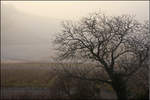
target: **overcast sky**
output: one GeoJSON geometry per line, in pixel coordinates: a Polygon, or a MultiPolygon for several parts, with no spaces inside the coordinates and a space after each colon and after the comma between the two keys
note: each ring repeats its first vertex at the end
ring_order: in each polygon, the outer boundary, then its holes
{"type": "Polygon", "coordinates": [[[89,14],[90,13],[95,12],[100,10],[106,14],[112,16],[116,15],[127,14],[136,15],[136,18],[141,21],[150,19],[149,18],[149,1],[96,1],[2,1],[1,11],[1,30],[2,28],[1,36],[2,34],[1,41],[2,46],[1,56],[2,60],[15,60],[22,60],[37,61],[42,60],[49,59],[52,54],[53,54],[52,50],[52,46],[51,42],[52,34],[55,34],[60,28],[59,23],[60,25],[60,21],[67,20],[77,20],[89,14]]]}
{"type": "Polygon", "coordinates": [[[109,15],[113,15],[128,14],[132,14],[136,15],[138,19],[148,19],[149,15],[149,5],[148,1],[16,1],[10,2],[10,1],[6,3],[8,3],[12,4],[19,10],[24,12],[41,16],[45,16],[54,18],[67,19],[76,19],[86,15],[89,13],[97,11],[101,9],[104,12],[109,15]]]}

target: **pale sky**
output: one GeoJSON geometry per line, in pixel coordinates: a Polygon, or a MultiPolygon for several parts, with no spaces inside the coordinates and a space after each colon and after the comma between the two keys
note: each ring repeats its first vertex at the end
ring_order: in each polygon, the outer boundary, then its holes
{"type": "Polygon", "coordinates": [[[137,20],[141,21],[150,19],[149,18],[149,1],[95,1],[2,1],[1,12],[1,27],[2,31],[1,32],[1,59],[5,61],[48,61],[54,56],[53,50],[54,44],[51,42],[54,37],[55,33],[61,29],[60,22],[64,20],[71,20],[75,21],[89,14],[100,10],[106,14],[106,15],[113,16],[119,15],[126,14],[136,15],[137,20]]]}
{"type": "Polygon", "coordinates": [[[24,12],[41,16],[52,17],[50,18],[67,19],[71,19],[75,20],[82,17],[87,15],[89,13],[96,12],[94,11],[99,11],[100,9],[108,15],[114,15],[127,14],[131,14],[136,15],[137,19],[141,20],[142,19],[148,19],[149,17],[149,1],[8,1],[6,2],[5,0],[5,3],[13,4],[17,9],[24,12]]]}

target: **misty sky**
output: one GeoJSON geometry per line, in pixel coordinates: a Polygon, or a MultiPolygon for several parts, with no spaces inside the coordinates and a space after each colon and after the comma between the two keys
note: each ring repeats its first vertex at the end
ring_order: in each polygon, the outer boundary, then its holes
{"type": "Polygon", "coordinates": [[[149,1],[105,1],[107,2],[101,1],[48,1],[2,1],[1,12],[1,30],[2,28],[1,35],[1,56],[2,60],[7,61],[15,60],[18,61],[46,61],[50,60],[53,55],[53,44],[51,44],[52,38],[53,40],[53,35],[59,31],[61,27],[60,22],[64,20],[78,20],[83,17],[93,12],[100,11],[100,10],[106,14],[107,15],[111,16],[125,14],[136,15],[136,19],[140,21],[148,20],[149,18],[149,1]]]}
{"type": "Polygon", "coordinates": [[[31,14],[34,14],[40,16],[44,16],[53,18],[66,19],[76,19],[86,15],[89,13],[101,10],[107,14],[110,15],[130,14],[134,14],[138,16],[136,17],[139,19],[147,19],[149,14],[148,15],[149,9],[149,5],[148,1],[104,1],[93,1],[69,1],[71,2],[65,1],[50,1],[52,2],[46,1],[45,2],[39,1],[20,1],[22,2],[17,1],[9,2],[11,1],[7,2],[4,3],[6,3],[14,5],[17,9],[18,10],[31,14]]]}

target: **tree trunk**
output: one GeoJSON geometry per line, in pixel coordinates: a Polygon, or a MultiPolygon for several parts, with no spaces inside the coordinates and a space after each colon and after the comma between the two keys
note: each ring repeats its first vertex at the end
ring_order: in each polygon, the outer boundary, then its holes
{"type": "MultiPolygon", "coordinates": [[[[114,89],[116,93],[117,97],[117,100],[127,100],[127,94],[126,89],[121,89],[117,88],[115,89],[114,89]]],[[[119,87],[119,86],[118,85],[118,87],[119,87]]]]}
{"type": "Polygon", "coordinates": [[[127,88],[126,83],[121,76],[115,76],[113,80],[112,78],[112,86],[115,92],[116,92],[117,100],[127,100],[127,88]]]}

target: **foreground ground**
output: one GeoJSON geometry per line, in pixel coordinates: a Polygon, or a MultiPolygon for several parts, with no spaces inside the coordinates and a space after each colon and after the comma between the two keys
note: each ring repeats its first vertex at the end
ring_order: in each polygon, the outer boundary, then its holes
{"type": "MultiPolygon", "coordinates": [[[[49,87],[50,87],[54,80],[52,79],[55,77],[52,69],[52,66],[56,66],[58,64],[54,63],[16,63],[4,63],[2,64],[1,65],[1,99],[14,99],[14,98],[19,100],[23,98],[28,99],[46,99],[50,98],[51,92],[49,91],[49,87]]],[[[103,89],[100,95],[105,99],[109,99],[116,98],[114,93],[112,91],[105,89],[103,89]]]]}

